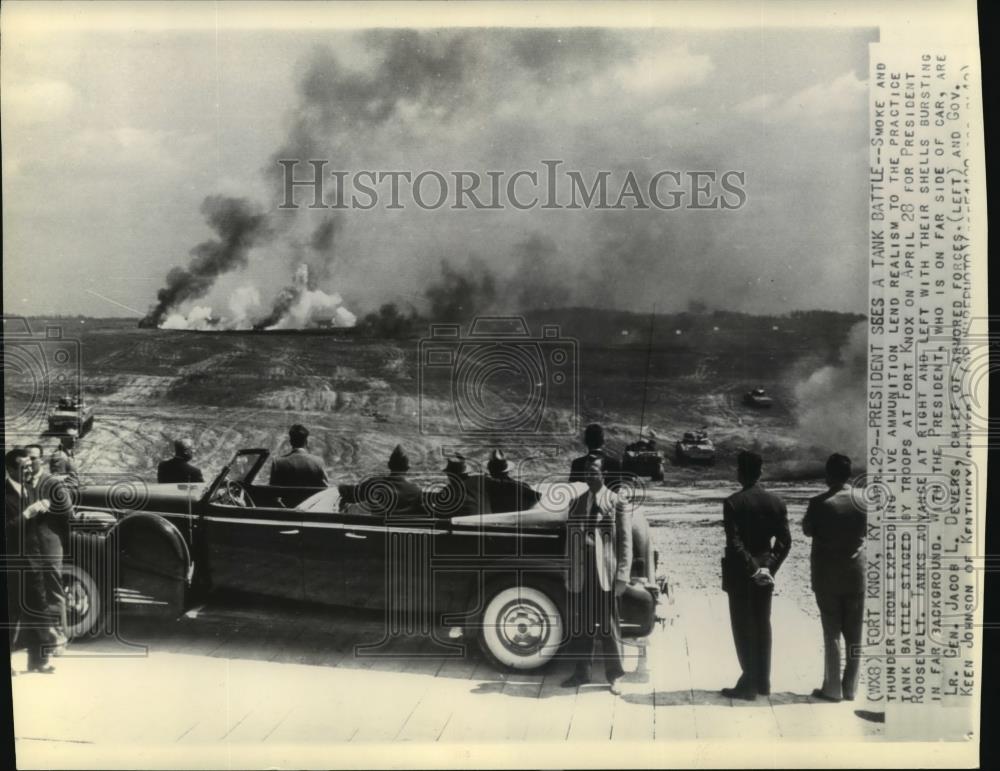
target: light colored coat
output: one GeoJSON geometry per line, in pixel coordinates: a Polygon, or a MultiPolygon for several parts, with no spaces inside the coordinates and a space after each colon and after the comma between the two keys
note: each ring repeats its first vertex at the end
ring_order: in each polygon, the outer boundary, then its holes
{"type": "Polygon", "coordinates": [[[597,524],[592,522],[589,513],[595,496],[589,489],[574,502],[568,516],[570,563],[568,588],[572,592],[583,591],[590,560],[596,561],[596,570],[601,590],[612,591],[616,580],[628,583],[632,564],[632,520],[631,505],[605,486],[595,494],[599,512],[597,524]]]}

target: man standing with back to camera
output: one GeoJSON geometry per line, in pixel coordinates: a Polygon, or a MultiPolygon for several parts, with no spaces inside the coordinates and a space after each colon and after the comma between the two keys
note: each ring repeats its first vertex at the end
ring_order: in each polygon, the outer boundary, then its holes
{"type": "Polygon", "coordinates": [[[812,537],[811,562],[811,581],[820,613],[824,637],[824,677],[822,687],[814,690],[812,695],[824,701],[854,700],[860,674],[860,650],[864,616],[865,574],[865,538],[867,530],[867,507],[862,497],[854,494],[848,482],[852,473],[851,461],[847,456],[836,453],[830,456],[826,464],[828,491],[810,500],[802,525],[805,535],[812,537]],[[846,663],[841,677],[840,639],[842,635],[846,645],[846,663]]]}
{"type": "Polygon", "coordinates": [[[756,453],[742,450],[737,457],[737,476],[742,489],[724,500],[723,514],[726,543],[722,566],[722,585],[728,596],[732,632],[742,674],[734,688],[722,688],[723,696],[746,700],[755,700],[757,695],[770,695],[771,637],[770,613],[775,574],[790,551],[791,541],[786,506],[780,498],[765,490],[758,484],[762,469],[762,458],[756,453]]]}

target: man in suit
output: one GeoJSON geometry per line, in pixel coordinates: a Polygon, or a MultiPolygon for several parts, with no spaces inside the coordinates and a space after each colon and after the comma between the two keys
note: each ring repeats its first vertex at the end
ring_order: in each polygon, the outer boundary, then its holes
{"type": "Polygon", "coordinates": [[[854,700],[860,673],[860,650],[864,616],[865,576],[865,538],[867,530],[867,509],[863,498],[854,494],[848,482],[852,473],[851,461],[847,456],[834,453],[826,462],[826,480],[829,490],[810,500],[802,525],[805,535],[812,537],[811,560],[811,581],[820,613],[824,637],[825,657],[823,686],[813,691],[814,697],[829,701],[854,700]],[[846,664],[841,677],[840,639],[842,635],[846,645],[846,664]]]}
{"type": "Polygon", "coordinates": [[[611,490],[616,490],[620,487],[621,471],[621,463],[620,459],[606,450],[604,430],[600,424],[593,423],[587,426],[584,433],[584,442],[588,450],[587,454],[574,459],[571,463],[569,482],[582,482],[586,480],[586,469],[592,462],[597,461],[602,467],[605,483],[611,490]]]}
{"type": "Polygon", "coordinates": [[[781,499],[763,489],[758,483],[762,468],[762,459],[757,453],[742,451],[737,457],[737,476],[742,489],[724,500],[723,514],[726,543],[722,566],[723,589],[728,593],[732,633],[742,673],[735,687],[721,689],[726,697],[750,700],[770,693],[771,638],[770,614],[775,574],[790,551],[791,541],[786,506],[781,499]]]}
{"type": "Polygon", "coordinates": [[[371,510],[388,517],[395,515],[418,514],[421,497],[421,488],[406,477],[411,465],[409,459],[401,445],[396,445],[388,460],[389,474],[369,478],[359,483],[356,495],[357,501],[363,503],[371,510]]]}
{"type": "Polygon", "coordinates": [[[612,694],[619,695],[621,691],[618,681],[624,673],[621,657],[617,601],[629,585],[632,559],[632,526],[630,509],[624,500],[604,485],[604,467],[596,460],[585,467],[584,478],[589,490],[574,502],[568,517],[569,555],[570,562],[568,580],[570,611],[570,639],[565,652],[577,660],[574,674],[561,684],[565,687],[576,687],[591,682],[594,653],[597,643],[601,643],[606,674],[612,694]]]}
{"type": "Polygon", "coordinates": [[[509,464],[502,450],[494,449],[487,464],[487,471],[489,475],[484,481],[486,494],[490,502],[492,512],[501,513],[527,510],[536,504],[539,499],[539,494],[530,486],[511,477],[509,464]]]}
{"type": "Polygon", "coordinates": [[[424,507],[437,517],[453,517],[486,513],[490,513],[489,501],[483,497],[482,477],[478,475],[474,477],[470,476],[464,456],[458,453],[448,457],[443,473],[448,477],[444,488],[424,494],[424,507]]]}
{"type": "MultiPolygon", "coordinates": [[[[24,556],[24,525],[22,492],[23,472],[28,462],[28,452],[22,448],[15,448],[5,453],[5,509],[3,563],[3,576],[6,586],[8,637],[11,654],[18,646],[18,629],[21,612],[21,589],[25,566],[22,560],[24,556]]],[[[12,667],[11,672],[12,676],[17,675],[12,667]]]]}
{"type": "Polygon", "coordinates": [[[191,442],[185,439],[176,439],[174,443],[174,457],[158,463],[157,478],[158,483],[199,483],[204,481],[201,470],[192,464],[193,454],[193,448],[191,442]]]}
{"type": "Polygon", "coordinates": [[[306,448],[309,435],[308,429],[299,423],[289,428],[289,443],[292,449],[285,455],[273,461],[270,479],[271,486],[304,487],[327,487],[329,482],[322,459],[309,453],[306,448]]]}
{"type": "Polygon", "coordinates": [[[26,449],[30,460],[21,487],[23,506],[25,551],[30,567],[27,574],[24,594],[25,606],[22,626],[28,626],[31,617],[27,644],[29,672],[54,673],[54,668],[49,662],[49,655],[58,654],[66,642],[66,605],[61,573],[64,552],[69,538],[69,523],[74,514],[70,494],[60,478],[49,474],[44,470],[42,448],[38,445],[28,445],[26,449]]]}

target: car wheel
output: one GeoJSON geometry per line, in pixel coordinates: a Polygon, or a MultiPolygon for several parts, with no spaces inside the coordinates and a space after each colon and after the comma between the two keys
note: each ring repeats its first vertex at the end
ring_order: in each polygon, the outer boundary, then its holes
{"type": "Polygon", "coordinates": [[[77,565],[63,565],[61,572],[66,602],[66,634],[72,640],[97,634],[101,631],[104,607],[98,585],[87,571],[77,565]]]}
{"type": "Polygon", "coordinates": [[[495,593],[489,601],[483,613],[480,640],[481,648],[492,662],[502,667],[517,670],[529,670],[541,667],[553,658],[563,641],[564,626],[561,612],[549,593],[533,586],[509,586],[495,593]]]}

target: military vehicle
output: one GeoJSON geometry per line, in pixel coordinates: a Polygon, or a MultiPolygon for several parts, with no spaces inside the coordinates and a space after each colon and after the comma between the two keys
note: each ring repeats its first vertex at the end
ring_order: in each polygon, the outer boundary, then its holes
{"type": "Polygon", "coordinates": [[[747,406],[758,408],[768,408],[772,406],[773,402],[772,398],[768,396],[763,388],[758,387],[744,394],[743,399],[743,403],[747,406]]]}
{"type": "Polygon", "coordinates": [[[664,460],[662,452],[658,449],[655,438],[641,439],[626,446],[622,460],[622,472],[640,477],[648,477],[653,481],[661,481],[665,478],[663,468],[664,460]]]}
{"type": "Polygon", "coordinates": [[[76,429],[81,437],[92,428],[94,419],[94,411],[92,406],[84,402],[80,396],[65,396],[59,399],[56,409],[48,416],[48,427],[49,433],[65,433],[67,429],[72,428],[76,429]]]}
{"type": "Polygon", "coordinates": [[[698,463],[713,464],[715,459],[715,448],[713,442],[709,439],[705,429],[695,431],[685,432],[681,440],[675,443],[675,461],[680,464],[689,463],[698,463]]]}

